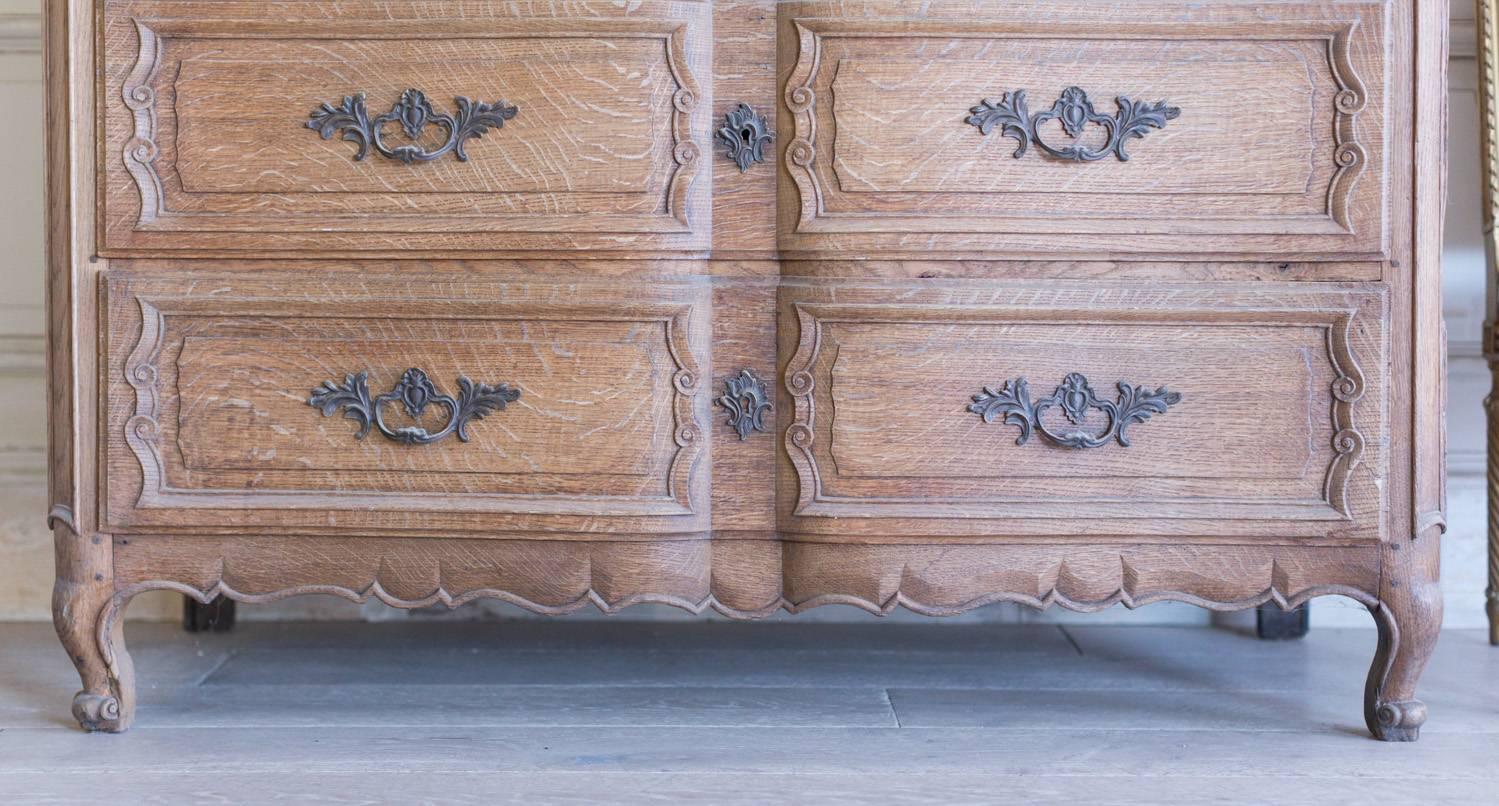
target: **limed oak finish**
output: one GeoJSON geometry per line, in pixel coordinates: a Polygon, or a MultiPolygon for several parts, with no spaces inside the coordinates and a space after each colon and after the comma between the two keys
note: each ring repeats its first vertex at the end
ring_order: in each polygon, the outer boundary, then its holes
{"type": "Polygon", "coordinates": [[[1369,606],[1381,635],[1367,687],[1366,722],[1380,739],[1414,740],[1426,714],[1414,690],[1441,623],[1436,556],[1444,522],[1438,248],[1444,175],[1445,3],[1363,2],[1013,2],[582,0],[569,3],[49,0],[47,20],[52,439],[57,628],[84,681],[73,712],[87,729],[124,731],[134,717],[134,680],[120,625],[130,597],[149,589],[257,603],[312,592],[415,608],[495,597],[544,614],[654,602],[748,618],[830,604],[946,615],[998,601],[1089,610],[1173,600],[1225,611],[1341,594],[1369,606]]]}

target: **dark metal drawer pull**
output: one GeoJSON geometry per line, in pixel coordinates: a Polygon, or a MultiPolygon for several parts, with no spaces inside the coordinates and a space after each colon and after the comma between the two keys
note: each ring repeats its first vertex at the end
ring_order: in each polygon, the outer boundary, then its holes
{"type": "Polygon", "coordinates": [[[495,386],[474,383],[465,377],[459,376],[460,394],[457,399],[440,393],[422,369],[408,369],[390,392],[371,398],[365,372],[347,375],[342,385],[327,381],[313,391],[308,403],[328,417],[341,409],[346,417],[360,423],[356,439],[363,439],[373,427],[392,441],[409,444],[427,444],[439,441],[455,433],[461,442],[469,441],[467,427],[470,422],[482,419],[493,411],[505,410],[507,404],[519,399],[521,391],[504,384],[495,386]],[[449,410],[449,419],[444,428],[434,433],[417,426],[392,429],[384,423],[382,412],[384,404],[401,402],[406,415],[415,418],[421,416],[429,404],[436,403],[449,410]]]}
{"type": "Polygon", "coordinates": [[[371,146],[382,156],[405,163],[434,160],[451,151],[461,161],[466,161],[465,141],[480,137],[491,129],[501,129],[505,121],[515,118],[519,110],[501,99],[492,104],[472,101],[465,97],[456,97],[457,116],[437,112],[422,91],[407,88],[390,111],[370,119],[363,93],[344,97],[341,106],[335,107],[325,102],[312,112],[305,126],[318,132],[325,141],[340,131],[343,139],[358,144],[355,161],[364,160],[371,146]],[[415,144],[390,147],[383,140],[382,129],[391,122],[399,122],[405,136],[413,141],[420,137],[428,123],[434,123],[447,129],[447,141],[440,147],[431,151],[415,144]]]}
{"type": "Polygon", "coordinates": [[[1025,90],[1006,92],[998,103],[986,99],[970,109],[971,115],[964,121],[978,128],[984,136],[998,127],[1002,136],[1014,137],[1020,143],[1013,157],[1022,158],[1033,142],[1048,155],[1062,160],[1085,162],[1101,160],[1111,154],[1121,161],[1129,161],[1126,145],[1131,138],[1142,139],[1152,129],[1165,129],[1167,122],[1180,116],[1181,110],[1162,101],[1152,104],[1134,101],[1124,96],[1116,97],[1117,113],[1112,117],[1098,113],[1083,89],[1069,86],[1048,111],[1031,114],[1028,110],[1025,90]],[[1095,149],[1079,144],[1056,149],[1041,138],[1041,126],[1053,120],[1059,121],[1065,133],[1072,138],[1080,137],[1090,123],[1107,129],[1108,138],[1101,148],[1095,149]]]}
{"type": "Polygon", "coordinates": [[[1070,372],[1049,398],[1031,402],[1027,380],[1021,378],[1007,382],[997,391],[989,386],[974,397],[967,410],[980,415],[987,424],[1003,417],[1004,422],[1018,426],[1021,432],[1016,441],[1016,445],[1025,445],[1034,430],[1055,445],[1068,448],[1098,448],[1116,439],[1120,446],[1128,447],[1130,443],[1125,432],[1128,425],[1149,419],[1152,414],[1165,414],[1169,406],[1180,402],[1181,395],[1163,386],[1153,391],[1123,382],[1118,383],[1119,397],[1117,401],[1098,400],[1085,375],[1070,372]],[[1080,430],[1059,434],[1050,431],[1042,421],[1043,412],[1059,405],[1070,423],[1080,426],[1090,408],[1102,410],[1109,420],[1107,429],[1095,435],[1080,430]]]}

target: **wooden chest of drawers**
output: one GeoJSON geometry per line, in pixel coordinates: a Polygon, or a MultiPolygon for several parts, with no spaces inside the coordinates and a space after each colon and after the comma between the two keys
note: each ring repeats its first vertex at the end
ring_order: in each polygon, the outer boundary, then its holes
{"type": "Polygon", "coordinates": [[[73,711],[87,729],[125,730],[134,715],[134,683],[119,624],[130,597],[153,588],[257,603],[312,592],[414,608],[496,597],[545,614],[655,602],[749,618],[832,603],[948,615],[998,601],[1089,610],[1173,600],[1224,610],[1343,594],[1369,606],[1381,631],[1365,716],[1377,737],[1413,740],[1426,715],[1413,690],[1441,623],[1436,550],[1443,525],[1442,372],[1438,261],[1444,176],[1445,4],[1410,0],[1140,3],[859,0],[582,0],[564,3],[48,0],[50,286],[57,627],[85,683],[73,711]]]}

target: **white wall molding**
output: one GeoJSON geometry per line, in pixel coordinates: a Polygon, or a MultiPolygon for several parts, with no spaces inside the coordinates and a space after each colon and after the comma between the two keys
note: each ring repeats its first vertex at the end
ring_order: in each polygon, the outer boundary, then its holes
{"type": "Polygon", "coordinates": [[[1457,6],[1466,5],[1460,2],[1454,5],[1454,18],[1451,23],[1450,34],[1449,56],[1453,59],[1471,59],[1476,58],[1476,23],[1474,19],[1466,16],[1459,19],[1459,15],[1471,14],[1473,9],[1469,7],[1460,11],[1457,6]]]}
{"type": "Polygon", "coordinates": [[[40,53],[42,49],[42,20],[40,14],[0,14],[0,53],[40,53]]]}

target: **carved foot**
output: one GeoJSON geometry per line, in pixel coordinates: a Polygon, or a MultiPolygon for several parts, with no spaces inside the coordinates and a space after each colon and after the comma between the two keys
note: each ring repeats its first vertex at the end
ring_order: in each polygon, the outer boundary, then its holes
{"type": "Polygon", "coordinates": [[[1365,717],[1368,728],[1375,737],[1384,741],[1414,741],[1419,738],[1420,728],[1427,718],[1427,708],[1415,695],[1417,682],[1433,651],[1441,621],[1441,605],[1440,592],[1433,583],[1416,585],[1391,586],[1404,595],[1393,603],[1385,602],[1372,606],[1371,611],[1379,627],[1379,643],[1365,688],[1365,717]]]}
{"type": "Polygon", "coordinates": [[[82,538],[61,524],[54,529],[57,552],[57,576],[53,592],[54,624],[62,644],[80,675],[82,690],[73,699],[72,713],[83,728],[90,731],[124,732],[129,726],[134,712],[135,692],[133,666],[125,647],[119,613],[114,601],[109,538],[100,534],[82,538]]]}
{"type": "Polygon", "coordinates": [[[1382,741],[1399,742],[1407,742],[1416,741],[1419,737],[1420,729],[1427,717],[1427,709],[1424,703],[1418,700],[1379,703],[1375,710],[1375,716],[1370,728],[1376,737],[1382,741]]]}
{"type": "Polygon", "coordinates": [[[85,731],[123,732],[127,727],[123,719],[119,700],[115,696],[95,694],[80,690],[74,697],[72,708],[73,716],[85,731]]]}

